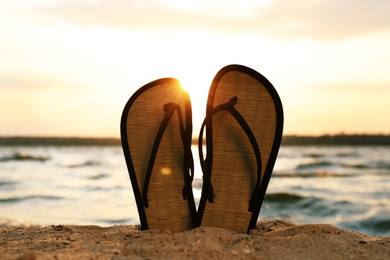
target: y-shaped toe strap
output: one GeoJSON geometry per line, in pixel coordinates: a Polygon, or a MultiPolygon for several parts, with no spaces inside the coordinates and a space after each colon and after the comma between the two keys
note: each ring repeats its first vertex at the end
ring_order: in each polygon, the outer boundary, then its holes
{"type": "Polygon", "coordinates": [[[179,123],[181,138],[184,148],[183,168],[184,172],[184,181],[185,183],[182,191],[183,199],[187,199],[188,192],[187,191],[191,188],[191,184],[194,177],[194,165],[193,158],[191,150],[191,136],[187,134],[187,130],[184,128],[182,112],[180,106],[176,104],[171,102],[164,105],[164,109],[166,113],[162,121],[156,136],[151,153],[148,165],[143,188],[143,199],[144,207],[148,209],[149,205],[147,195],[151,177],[152,172],[154,165],[160,142],[171,119],[175,111],[177,112],[179,123]]]}
{"type": "MultiPolygon", "coordinates": [[[[222,111],[227,111],[234,117],[246,134],[251,144],[255,154],[257,165],[257,178],[256,185],[249,202],[248,211],[252,212],[254,206],[255,200],[260,188],[262,165],[261,155],[259,147],[255,137],[251,129],[248,124],[239,112],[234,107],[239,98],[235,97],[228,102],[217,106],[208,113],[205,118],[201,127],[200,133],[198,141],[198,145],[201,167],[202,167],[203,175],[204,188],[206,192],[209,203],[213,203],[214,195],[213,187],[211,180],[212,162],[213,154],[212,147],[208,147],[207,152],[206,159],[204,159],[203,151],[202,147],[203,145],[203,138],[204,128],[209,124],[211,124],[212,117],[216,114],[222,111]]],[[[211,140],[207,140],[207,146],[213,145],[211,140]]]]}

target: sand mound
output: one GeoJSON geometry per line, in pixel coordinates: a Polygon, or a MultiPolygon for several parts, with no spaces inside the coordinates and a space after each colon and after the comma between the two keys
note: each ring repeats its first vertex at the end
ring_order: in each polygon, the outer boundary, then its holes
{"type": "Polygon", "coordinates": [[[108,227],[90,226],[70,226],[62,225],[43,227],[8,227],[0,228],[0,259],[143,259],[147,258],[194,259],[229,259],[233,258],[256,259],[390,259],[390,237],[371,237],[356,232],[340,229],[330,225],[321,224],[305,225],[297,225],[277,220],[259,222],[256,228],[249,235],[237,233],[220,228],[202,227],[179,233],[172,233],[168,231],[140,231],[137,226],[129,225],[120,225],[108,227]]]}

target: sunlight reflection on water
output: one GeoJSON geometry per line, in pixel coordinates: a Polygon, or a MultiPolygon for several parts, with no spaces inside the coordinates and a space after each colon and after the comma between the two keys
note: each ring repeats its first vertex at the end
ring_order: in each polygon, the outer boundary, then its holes
{"type": "MultiPolygon", "coordinates": [[[[54,224],[95,224],[104,226],[116,224],[135,224],[139,223],[137,210],[121,147],[0,147],[0,219],[16,220],[25,223],[33,223],[45,225],[54,224]],[[29,159],[10,158],[17,153],[28,155],[29,159]],[[51,158],[47,160],[33,159],[35,158],[51,158]]],[[[390,163],[383,154],[390,154],[390,147],[293,147],[287,146],[281,148],[260,215],[260,219],[280,219],[301,223],[327,223],[369,234],[390,235],[390,163]]],[[[202,185],[202,176],[197,149],[194,145],[193,150],[195,161],[195,175],[193,186],[195,201],[199,203],[202,185]]],[[[161,174],[169,174],[169,167],[161,169],[161,174]]]]}

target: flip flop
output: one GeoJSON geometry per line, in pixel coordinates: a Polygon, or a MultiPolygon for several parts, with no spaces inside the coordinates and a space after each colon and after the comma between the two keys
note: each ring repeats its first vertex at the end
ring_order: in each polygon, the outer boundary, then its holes
{"type": "Polygon", "coordinates": [[[192,110],[189,96],[180,85],[179,80],[172,78],[164,78],[152,82],[142,87],[130,97],[123,111],[121,121],[121,138],[123,150],[138,210],[142,230],[151,229],[169,230],[173,232],[179,232],[191,229],[195,226],[196,210],[191,185],[193,178],[193,171],[194,167],[191,149],[192,127],[192,110]]]}
{"type": "Polygon", "coordinates": [[[255,228],[260,210],[271,175],[278,152],[282,136],[283,126],[283,111],[280,99],[276,91],[272,85],[264,76],[250,68],[239,65],[230,65],[221,69],[216,75],[210,88],[206,110],[206,116],[200,131],[199,142],[199,152],[203,175],[203,187],[198,212],[198,225],[220,227],[243,233],[249,233],[250,229],[255,228]],[[203,151],[203,141],[204,129],[206,129],[206,158],[203,151]]]}

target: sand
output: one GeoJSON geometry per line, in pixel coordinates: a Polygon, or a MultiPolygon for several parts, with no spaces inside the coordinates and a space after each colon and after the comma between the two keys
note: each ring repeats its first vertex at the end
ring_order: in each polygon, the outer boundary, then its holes
{"type": "Polygon", "coordinates": [[[168,231],[140,231],[136,225],[119,225],[108,227],[59,225],[43,227],[6,227],[0,228],[0,259],[162,259],[390,259],[390,237],[377,237],[367,236],[357,232],[340,229],[326,224],[317,224],[299,225],[277,220],[259,222],[249,235],[237,233],[220,228],[202,227],[179,233],[172,233],[168,231]]]}

